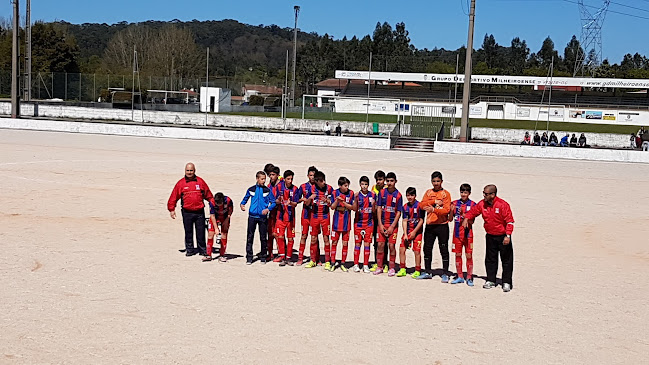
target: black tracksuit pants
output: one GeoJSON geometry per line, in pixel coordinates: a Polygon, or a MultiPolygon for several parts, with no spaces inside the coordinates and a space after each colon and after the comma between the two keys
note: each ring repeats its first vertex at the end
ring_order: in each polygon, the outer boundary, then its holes
{"type": "Polygon", "coordinates": [[[496,277],[499,265],[498,256],[500,253],[500,259],[502,262],[502,282],[505,283],[512,284],[513,267],[513,248],[511,240],[509,245],[504,245],[503,241],[506,235],[494,235],[486,234],[486,245],[485,264],[487,275],[487,280],[496,284],[496,277]]]}
{"type": "Polygon", "coordinates": [[[182,209],[183,224],[185,233],[185,246],[188,253],[196,252],[194,245],[193,233],[195,227],[196,233],[196,239],[199,253],[203,254],[206,252],[205,223],[205,215],[203,209],[195,211],[193,211],[182,209]]]}
{"type": "Polygon", "coordinates": [[[267,253],[268,227],[268,218],[264,216],[265,217],[255,217],[249,216],[248,219],[247,237],[246,252],[246,257],[247,261],[253,261],[253,248],[255,230],[258,225],[261,244],[261,249],[258,258],[265,262],[267,253]]]}
{"type": "Polygon", "coordinates": [[[445,223],[443,224],[432,224],[426,225],[424,235],[424,243],[423,247],[425,270],[429,272],[431,271],[434,243],[436,239],[438,240],[439,250],[442,257],[444,275],[448,273],[449,263],[449,251],[448,247],[449,235],[449,225],[445,223]]]}

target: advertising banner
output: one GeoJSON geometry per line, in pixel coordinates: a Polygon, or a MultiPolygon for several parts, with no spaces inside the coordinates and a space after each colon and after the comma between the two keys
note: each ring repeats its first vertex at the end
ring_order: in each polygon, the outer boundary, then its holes
{"type": "Polygon", "coordinates": [[[516,113],[517,118],[526,118],[530,117],[530,108],[519,108],[521,107],[517,108],[516,113]]]}
{"type": "Polygon", "coordinates": [[[634,112],[620,112],[618,113],[619,117],[619,121],[628,123],[633,122],[638,122],[639,120],[640,113],[634,112]]]}

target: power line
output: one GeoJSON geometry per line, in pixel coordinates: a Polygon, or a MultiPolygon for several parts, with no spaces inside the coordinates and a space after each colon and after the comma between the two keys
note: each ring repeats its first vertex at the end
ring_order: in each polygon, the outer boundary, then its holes
{"type": "Polygon", "coordinates": [[[636,7],[611,1],[611,4],[613,4],[624,7],[628,8],[645,12],[649,12],[649,10],[636,7]]]}

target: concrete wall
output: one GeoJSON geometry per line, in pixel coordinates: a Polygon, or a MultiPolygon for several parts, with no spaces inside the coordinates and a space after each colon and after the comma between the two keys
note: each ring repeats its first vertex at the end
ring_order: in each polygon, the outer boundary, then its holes
{"type": "MultiPolygon", "coordinates": [[[[481,140],[493,142],[503,142],[520,144],[524,137],[525,130],[515,129],[474,128],[471,128],[471,138],[474,140],[481,140]]],[[[606,133],[585,133],[589,145],[597,147],[610,148],[629,148],[630,144],[630,136],[618,134],[606,133]]],[[[555,133],[559,141],[566,133],[571,135],[575,132],[557,131],[549,131],[555,133]]],[[[453,138],[458,139],[460,134],[460,127],[455,127],[452,132],[453,138]]],[[[580,134],[576,133],[578,138],[580,134]]],[[[533,133],[533,131],[528,132],[533,133]]]]}
{"type": "MultiPolygon", "coordinates": [[[[616,109],[606,108],[575,108],[562,105],[543,106],[500,102],[482,102],[472,104],[470,114],[472,118],[489,119],[488,111],[490,105],[503,106],[503,115],[501,119],[524,120],[544,122],[548,120],[548,112],[550,122],[567,122],[597,124],[612,124],[644,126],[649,125],[649,110],[625,109],[621,107],[616,109]]],[[[336,111],[343,113],[366,113],[367,107],[367,99],[357,98],[344,98],[336,100],[336,111]]],[[[400,103],[396,100],[388,101],[380,99],[370,99],[370,113],[377,114],[404,115],[403,111],[397,112],[396,104],[400,103]]],[[[415,115],[419,109],[415,106],[450,107],[456,107],[455,118],[461,118],[462,104],[402,100],[401,104],[409,105],[409,112],[405,112],[405,115],[415,115]]],[[[422,115],[429,116],[437,116],[452,117],[452,114],[431,115],[428,111],[422,115]]]]}
{"type": "Polygon", "coordinates": [[[439,142],[435,142],[434,148],[434,152],[439,153],[479,155],[518,157],[545,158],[556,159],[568,159],[622,162],[649,163],[649,152],[636,151],[632,150],[616,150],[592,149],[549,147],[524,146],[516,145],[506,145],[479,143],[439,142]]]}
{"type": "MultiPolygon", "coordinates": [[[[137,110],[132,114],[131,110],[117,109],[100,109],[81,107],[74,107],[62,105],[40,105],[35,109],[34,104],[21,104],[21,115],[25,117],[33,116],[59,119],[133,121],[147,123],[187,125],[206,125],[206,114],[163,111],[142,111],[137,110]]],[[[207,125],[232,128],[256,128],[266,130],[290,130],[322,133],[328,121],[332,130],[340,123],[344,133],[363,134],[371,133],[372,127],[363,122],[344,122],[321,120],[286,119],[286,123],[280,118],[216,114],[207,114],[207,125]]],[[[387,135],[394,129],[395,124],[382,122],[379,126],[379,132],[387,135]]],[[[0,115],[10,115],[10,103],[0,101],[0,115]]]]}
{"type": "Polygon", "coordinates": [[[340,137],[320,135],[280,133],[208,129],[204,128],[189,128],[161,126],[90,122],[64,121],[0,118],[0,128],[82,133],[167,138],[191,139],[248,142],[297,145],[320,146],[383,150],[390,149],[390,138],[368,137],[340,137]]]}

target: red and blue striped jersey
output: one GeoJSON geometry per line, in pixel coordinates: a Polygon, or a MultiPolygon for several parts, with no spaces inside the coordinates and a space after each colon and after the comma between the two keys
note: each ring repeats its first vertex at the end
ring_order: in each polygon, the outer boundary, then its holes
{"type": "Polygon", "coordinates": [[[462,226],[462,222],[465,216],[465,214],[475,207],[478,204],[471,200],[467,200],[467,202],[463,202],[460,200],[456,200],[451,203],[451,208],[453,213],[454,219],[454,237],[463,238],[473,238],[473,232],[471,223],[467,229],[462,226]]]}
{"type": "MultiPolygon", "coordinates": [[[[333,214],[333,231],[340,232],[348,232],[351,228],[351,211],[341,206],[343,205],[339,203],[333,214]]],[[[340,189],[335,189],[333,196],[334,201],[340,196],[344,197],[346,203],[352,205],[354,200],[354,192],[350,189],[346,194],[341,192],[340,189]]]]}
{"type": "Polygon", "coordinates": [[[376,203],[376,195],[373,191],[369,191],[366,195],[361,192],[358,193],[358,209],[355,216],[355,226],[360,228],[373,227],[374,223],[373,214],[373,209],[376,203]]]}
{"type": "Polygon", "coordinates": [[[311,189],[309,196],[316,194],[312,202],[312,218],[321,219],[328,219],[329,217],[330,204],[333,198],[333,189],[329,184],[325,185],[324,191],[316,188],[318,187],[314,184],[311,189]]]}
{"type": "Polygon", "coordinates": [[[228,216],[232,214],[233,210],[233,202],[228,196],[224,196],[223,204],[218,206],[213,205],[211,202],[209,203],[210,209],[210,214],[214,214],[217,221],[224,221],[228,216]]]}
{"type": "Polygon", "coordinates": [[[391,225],[395,221],[397,212],[403,213],[403,201],[401,193],[396,189],[391,193],[390,193],[387,188],[380,191],[377,201],[377,205],[383,209],[382,216],[382,221],[384,225],[391,225]]]}
{"type": "Polygon", "coordinates": [[[419,223],[419,219],[425,219],[425,211],[419,208],[419,201],[415,200],[414,204],[406,203],[403,207],[403,219],[407,221],[406,230],[406,234],[410,234],[417,226],[419,223]]]}
{"type": "MultiPolygon", "coordinates": [[[[302,198],[308,199],[311,194],[312,188],[314,185],[309,182],[306,182],[300,186],[300,193],[302,198]]],[[[302,219],[310,220],[312,211],[312,207],[309,205],[303,204],[302,215],[302,219]]]]}
{"type": "MultiPolygon", "coordinates": [[[[269,181],[268,186],[274,197],[277,197],[277,191],[281,181],[278,179],[274,186],[269,181]]],[[[274,208],[270,211],[269,218],[276,218],[277,217],[278,205],[275,205],[275,208],[274,208]]]]}
{"type": "Polygon", "coordinates": [[[295,222],[295,207],[288,204],[290,202],[298,202],[301,196],[299,188],[294,185],[289,188],[285,186],[285,181],[281,181],[276,188],[276,198],[282,197],[283,199],[282,203],[278,204],[277,219],[286,222],[295,222]]]}

